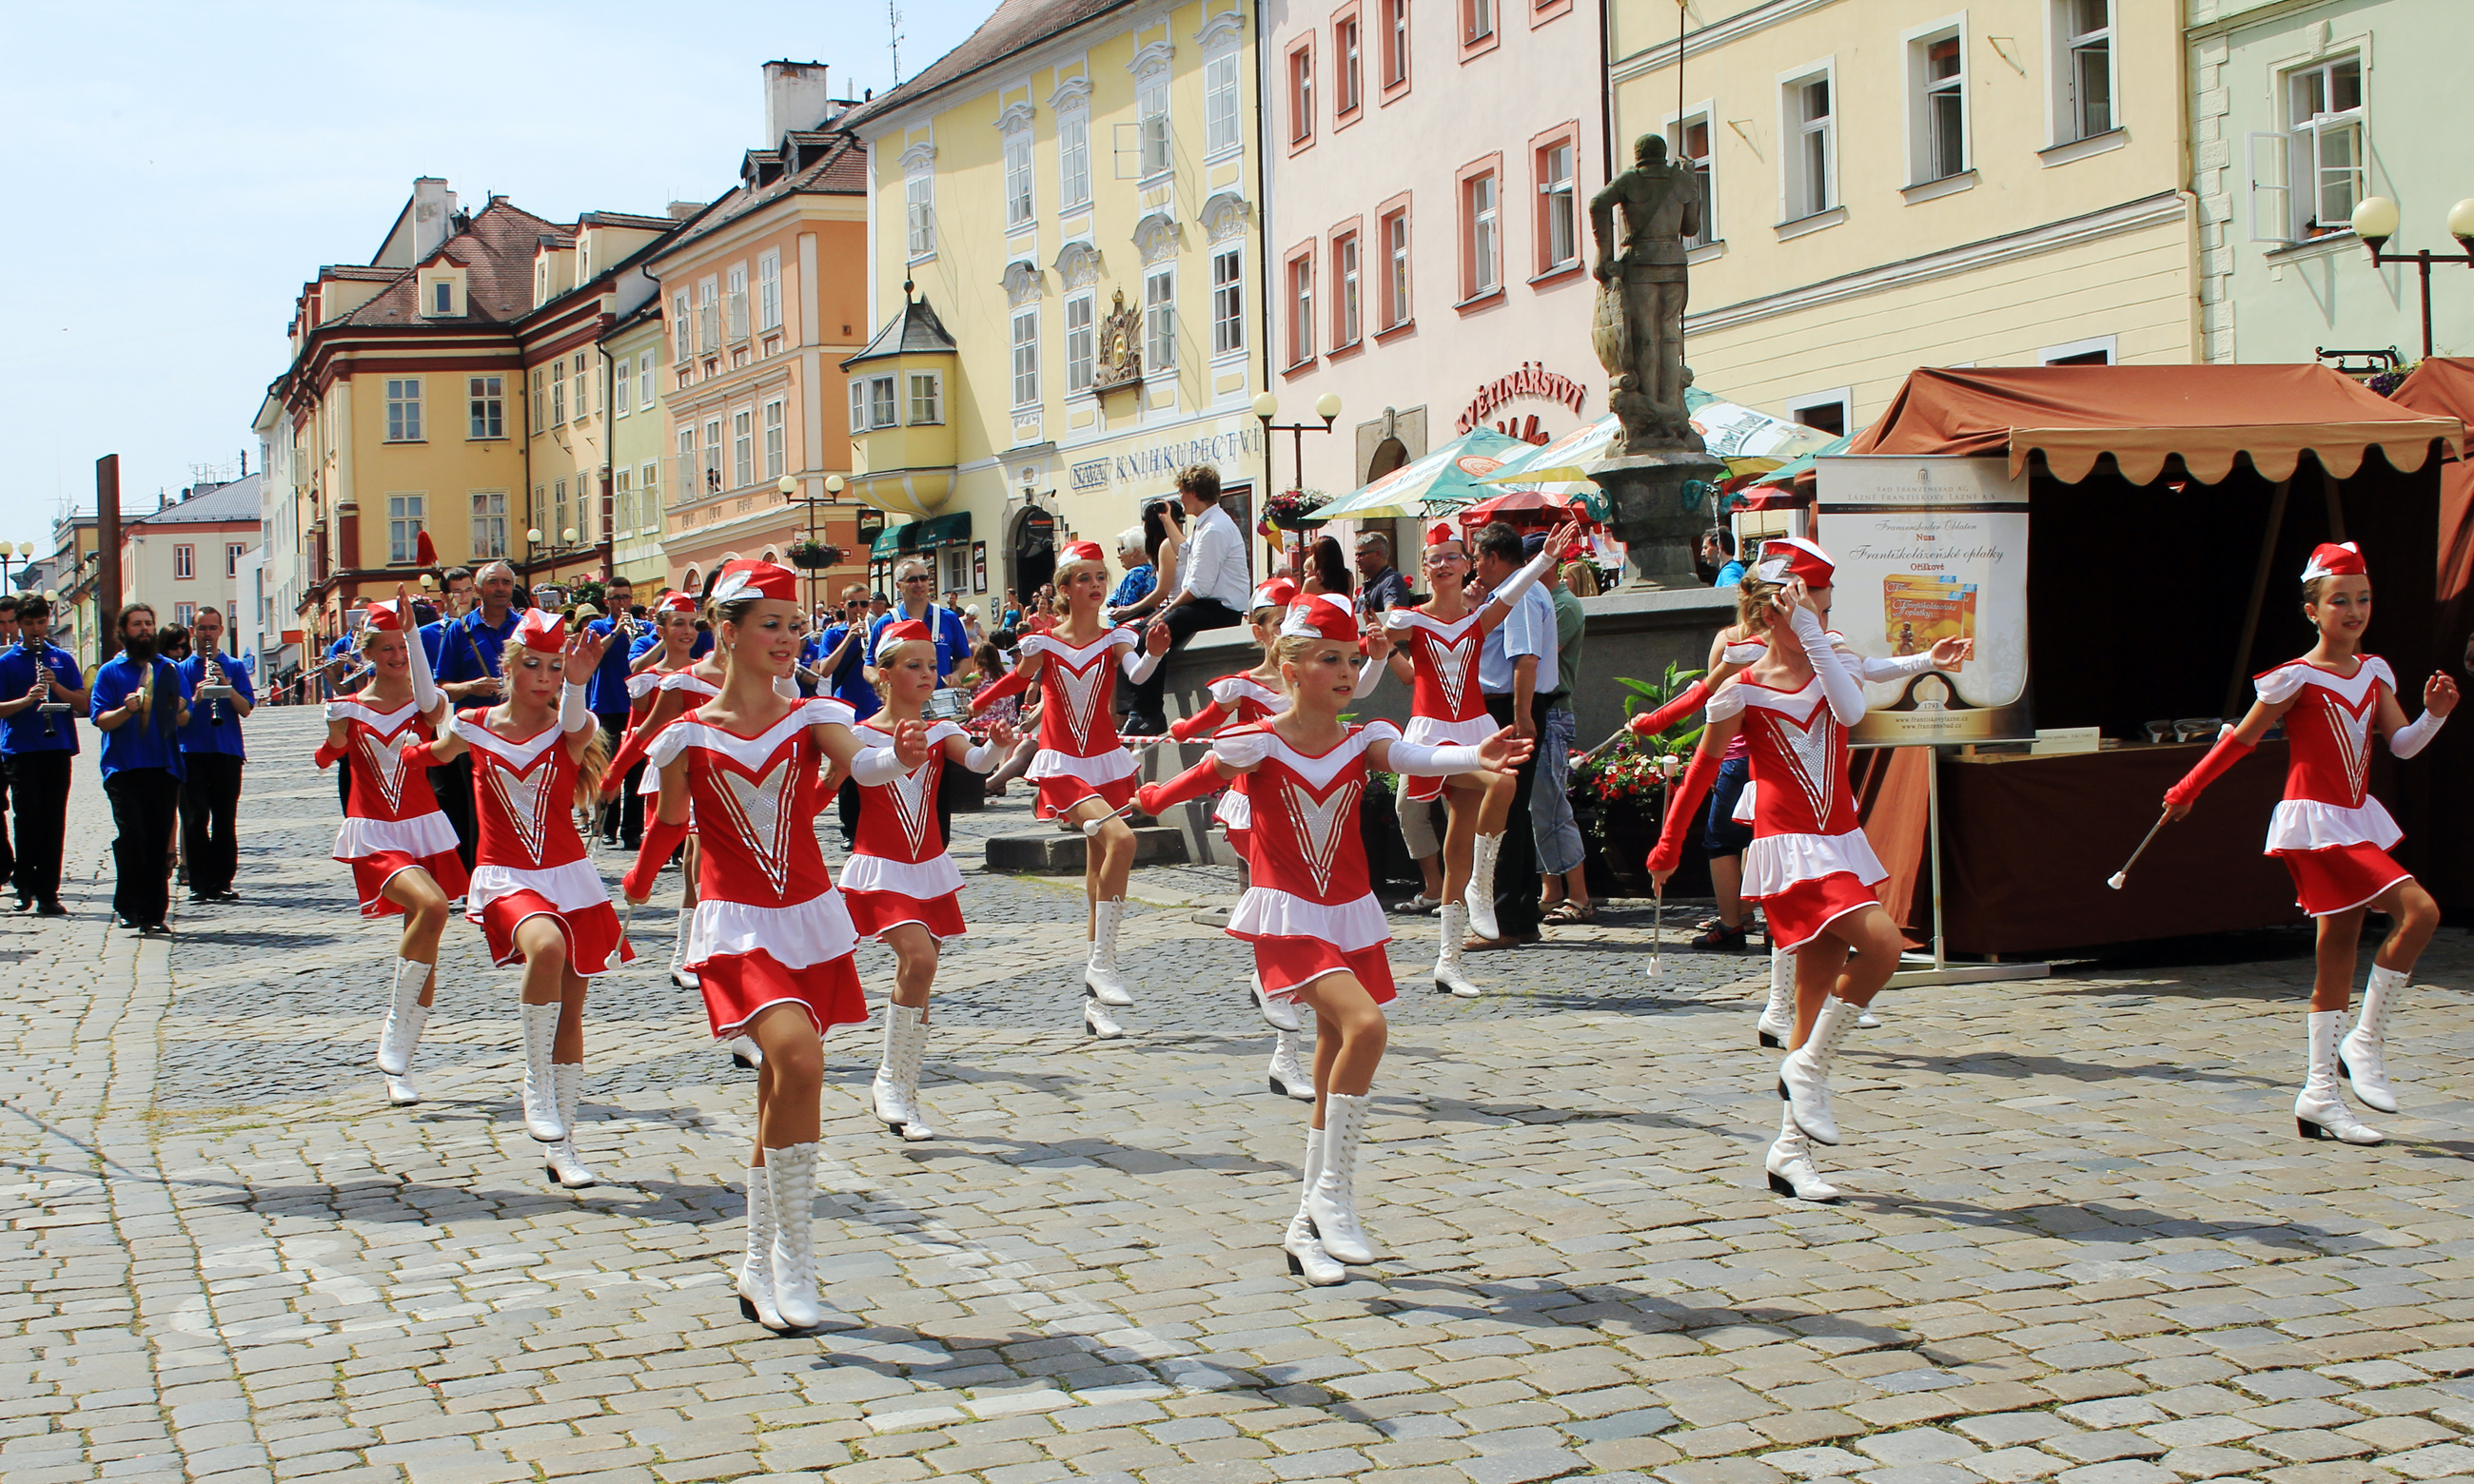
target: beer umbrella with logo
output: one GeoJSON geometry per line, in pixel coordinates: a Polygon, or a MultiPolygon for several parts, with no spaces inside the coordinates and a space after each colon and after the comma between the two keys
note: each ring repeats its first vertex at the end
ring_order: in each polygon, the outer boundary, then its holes
{"type": "Polygon", "coordinates": [[[1509,457],[1531,446],[1520,441],[1491,429],[1477,429],[1314,511],[1317,520],[1413,517],[1470,503],[1494,492],[1481,482],[1501,467],[1509,457]]]}

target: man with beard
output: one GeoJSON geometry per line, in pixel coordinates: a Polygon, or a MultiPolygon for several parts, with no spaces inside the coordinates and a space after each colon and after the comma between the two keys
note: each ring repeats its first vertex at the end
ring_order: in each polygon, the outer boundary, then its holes
{"type": "Polygon", "coordinates": [[[50,610],[47,599],[33,594],[18,600],[19,640],[0,657],[0,759],[5,761],[11,788],[15,832],[13,885],[19,910],[53,918],[68,915],[59,899],[66,808],[78,739],[73,711],[85,708],[88,696],[73,655],[49,643],[50,610]],[[67,711],[43,712],[44,704],[65,705],[67,711]]]}
{"type": "Polygon", "coordinates": [[[90,697],[91,719],[105,734],[100,768],[115,822],[113,903],[116,925],[155,934],[168,931],[170,842],[177,814],[182,764],[176,732],[189,722],[189,687],[180,669],[158,654],[155,610],[140,601],[122,608],[117,623],[121,654],[98,668],[90,697]]]}

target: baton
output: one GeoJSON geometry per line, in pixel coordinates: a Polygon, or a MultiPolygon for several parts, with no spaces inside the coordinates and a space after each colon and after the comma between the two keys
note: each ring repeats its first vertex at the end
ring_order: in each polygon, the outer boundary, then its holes
{"type": "Polygon", "coordinates": [[[2160,816],[2122,870],[2107,879],[2106,885],[2115,892],[2123,888],[2128,873],[2159,831],[2171,818],[2169,810],[2160,816]]]}
{"type": "Polygon", "coordinates": [[[1662,884],[1654,888],[1654,911],[1653,950],[1647,970],[1648,977],[1661,976],[1661,952],[1662,945],[1662,884]]]}

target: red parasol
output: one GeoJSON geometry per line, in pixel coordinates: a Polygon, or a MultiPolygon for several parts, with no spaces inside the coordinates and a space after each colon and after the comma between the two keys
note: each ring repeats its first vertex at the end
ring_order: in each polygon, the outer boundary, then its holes
{"type": "Polygon", "coordinates": [[[1471,505],[1458,513],[1457,519],[1467,530],[1500,519],[1516,525],[1553,524],[1567,518],[1578,518],[1589,524],[1583,497],[1576,496],[1567,502],[1536,490],[1516,490],[1471,505]]]}

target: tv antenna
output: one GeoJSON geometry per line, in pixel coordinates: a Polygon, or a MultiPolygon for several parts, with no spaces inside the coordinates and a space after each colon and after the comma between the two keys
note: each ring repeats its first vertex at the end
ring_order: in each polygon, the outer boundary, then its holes
{"type": "Polygon", "coordinates": [[[893,82],[897,86],[900,83],[899,45],[904,36],[900,29],[900,12],[897,0],[887,0],[888,29],[889,33],[893,82]]]}

